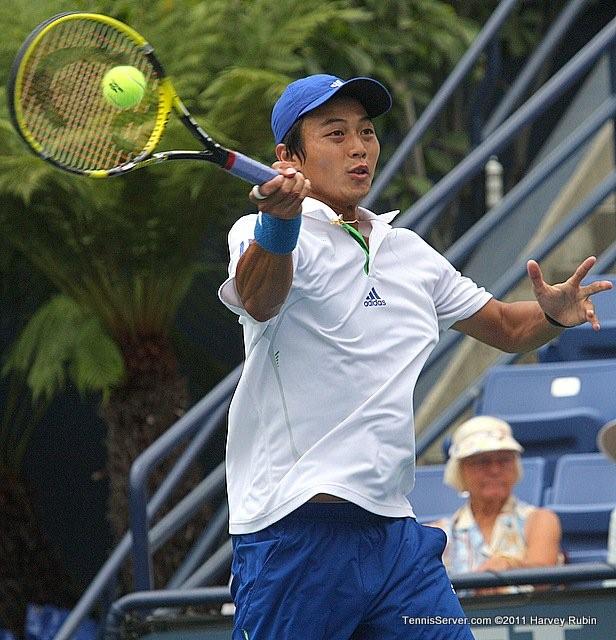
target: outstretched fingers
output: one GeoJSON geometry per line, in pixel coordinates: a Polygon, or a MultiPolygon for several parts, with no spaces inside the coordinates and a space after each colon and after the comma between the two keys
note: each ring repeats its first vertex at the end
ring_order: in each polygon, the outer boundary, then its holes
{"type": "Polygon", "coordinates": [[[588,297],[595,294],[613,289],[613,283],[609,281],[603,280],[599,281],[593,282],[588,285],[581,288],[580,292],[582,297],[588,297]]]}
{"type": "Polygon", "coordinates": [[[530,279],[532,283],[535,294],[542,292],[545,289],[546,285],[541,269],[538,263],[534,260],[528,260],[527,265],[527,272],[530,279]]]}
{"type": "Polygon", "coordinates": [[[590,256],[583,261],[577,268],[574,273],[569,280],[574,286],[578,287],[583,279],[589,272],[596,262],[596,256],[590,256]]]}

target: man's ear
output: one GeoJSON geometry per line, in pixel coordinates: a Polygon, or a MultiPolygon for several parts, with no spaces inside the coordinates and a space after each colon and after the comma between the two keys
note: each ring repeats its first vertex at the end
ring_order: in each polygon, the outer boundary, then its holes
{"type": "Polygon", "coordinates": [[[276,151],[276,156],[279,161],[292,162],[292,157],[289,153],[287,148],[285,144],[280,143],[276,146],[275,153],[276,151]]]}

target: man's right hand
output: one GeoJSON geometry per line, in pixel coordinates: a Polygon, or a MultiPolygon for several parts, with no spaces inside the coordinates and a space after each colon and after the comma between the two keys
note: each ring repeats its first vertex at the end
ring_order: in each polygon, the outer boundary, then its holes
{"type": "Polygon", "coordinates": [[[310,192],[310,181],[289,162],[278,161],[271,166],[280,174],[259,187],[259,192],[265,199],[256,199],[252,193],[248,196],[259,210],[283,219],[295,218],[301,211],[301,206],[304,199],[310,192]]]}

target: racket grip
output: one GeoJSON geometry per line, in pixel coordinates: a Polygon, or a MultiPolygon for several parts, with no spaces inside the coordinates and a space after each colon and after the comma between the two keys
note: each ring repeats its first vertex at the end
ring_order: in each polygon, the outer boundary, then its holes
{"type": "Polygon", "coordinates": [[[232,152],[225,167],[231,174],[244,180],[249,183],[259,185],[263,184],[279,174],[275,170],[240,153],[236,152],[232,152]]]}

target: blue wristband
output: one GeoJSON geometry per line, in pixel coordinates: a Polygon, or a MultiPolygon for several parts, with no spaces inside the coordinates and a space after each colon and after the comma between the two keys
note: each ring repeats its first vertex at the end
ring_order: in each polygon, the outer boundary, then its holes
{"type": "Polygon", "coordinates": [[[283,255],[292,252],[296,245],[298,238],[301,225],[301,213],[294,218],[288,219],[284,219],[273,216],[262,211],[258,216],[255,226],[254,234],[256,242],[264,249],[274,254],[283,255]]]}

